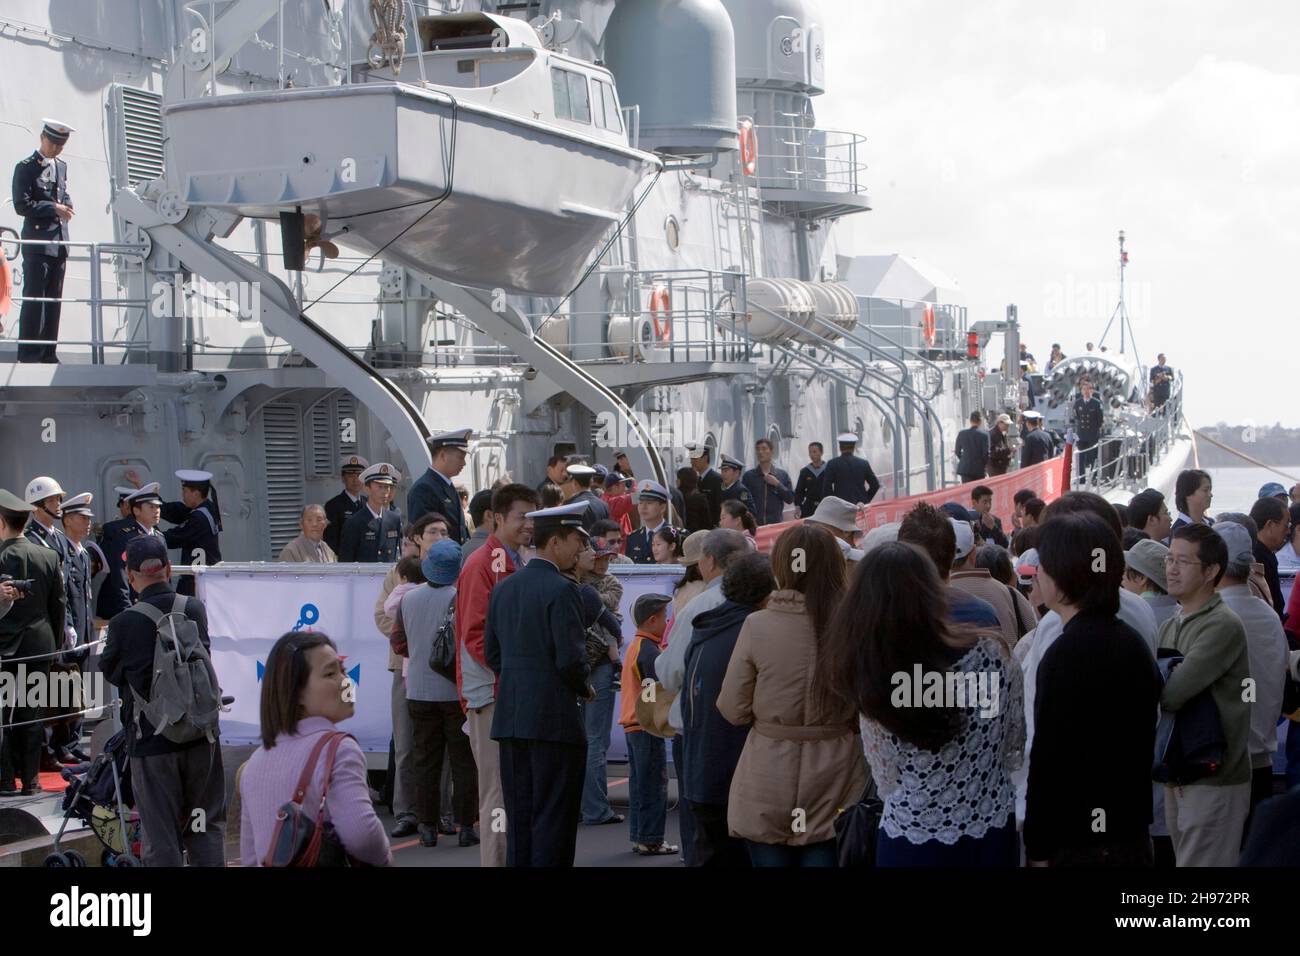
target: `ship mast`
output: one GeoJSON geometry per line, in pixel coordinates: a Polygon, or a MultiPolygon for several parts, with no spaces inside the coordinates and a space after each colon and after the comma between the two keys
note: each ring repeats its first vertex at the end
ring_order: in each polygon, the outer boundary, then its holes
{"type": "Polygon", "coordinates": [[[1127,341],[1132,340],[1135,358],[1139,358],[1135,336],[1126,304],[1125,291],[1125,273],[1128,262],[1128,254],[1125,248],[1125,233],[1121,229],[1118,234],[1119,254],[1118,270],[1119,274],[1119,300],[1098,343],[1099,348],[1105,344],[1106,338],[1117,317],[1120,321],[1119,328],[1121,339],[1120,354],[1125,354],[1127,341]]]}

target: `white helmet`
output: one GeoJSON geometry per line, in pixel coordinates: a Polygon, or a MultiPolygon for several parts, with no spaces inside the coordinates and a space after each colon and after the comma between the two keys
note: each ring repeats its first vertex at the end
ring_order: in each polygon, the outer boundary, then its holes
{"type": "Polygon", "coordinates": [[[24,500],[29,504],[35,504],[55,495],[64,496],[67,495],[55,479],[43,476],[32,479],[27,486],[24,500]]]}

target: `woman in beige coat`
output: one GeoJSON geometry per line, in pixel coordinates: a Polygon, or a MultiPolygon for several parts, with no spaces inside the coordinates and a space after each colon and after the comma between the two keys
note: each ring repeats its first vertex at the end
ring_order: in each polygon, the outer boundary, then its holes
{"type": "Polygon", "coordinates": [[[836,866],[833,822],[839,810],[861,798],[868,776],[854,709],[850,704],[830,714],[819,703],[813,687],[821,641],[845,586],[846,566],[840,549],[829,531],[801,524],[784,532],[773,547],[771,566],[777,585],[764,610],[751,614],[742,627],[716,705],[723,716],[734,725],[752,725],[729,791],[728,825],[731,835],[745,840],[754,866],[836,866]]]}

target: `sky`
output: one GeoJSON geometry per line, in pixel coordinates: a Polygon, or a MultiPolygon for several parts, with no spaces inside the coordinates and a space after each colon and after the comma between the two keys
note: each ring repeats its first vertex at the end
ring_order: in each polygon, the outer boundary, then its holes
{"type": "MultiPolygon", "coordinates": [[[[970,321],[1003,318],[1007,303],[1017,303],[1023,339],[1042,364],[1056,341],[1071,355],[1099,338],[1118,301],[1117,232],[1126,232],[1128,301],[1139,355],[1149,366],[1159,350],[1185,375],[1187,415],[1195,428],[1217,423],[1300,426],[1300,355],[1295,287],[1300,271],[1300,58],[1295,55],[1300,6],[1295,0],[1092,2],[818,0],[827,36],[827,93],[815,100],[819,126],[864,134],[872,211],[841,219],[857,253],[904,253],[921,257],[956,279],[966,295],[970,321]]],[[[1118,348],[1117,328],[1106,344],[1118,348]]]]}

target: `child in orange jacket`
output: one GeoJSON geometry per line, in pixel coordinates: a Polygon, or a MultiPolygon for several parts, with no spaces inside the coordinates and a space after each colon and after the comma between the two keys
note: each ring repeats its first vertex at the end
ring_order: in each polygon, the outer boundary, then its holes
{"type": "Polygon", "coordinates": [[[624,728],[629,758],[630,835],[634,852],[643,855],[668,855],[678,853],[679,847],[664,842],[667,806],[667,773],[665,740],[642,730],[637,721],[635,711],[637,696],[655,683],[655,662],[661,651],[671,597],[663,594],[646,594],[638,597],[633,607],[633,618],[637,628],[636,634],[625,655],[622,675],[620,725],[624,728]]]}

